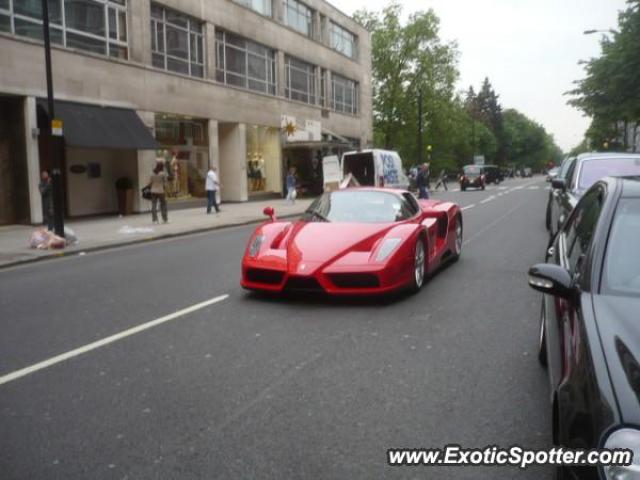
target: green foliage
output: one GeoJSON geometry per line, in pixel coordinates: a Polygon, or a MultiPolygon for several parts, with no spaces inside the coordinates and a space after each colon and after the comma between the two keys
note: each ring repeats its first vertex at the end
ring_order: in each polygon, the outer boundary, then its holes
{"type": "Polygon", "coordinates": [[[576,83],[578,87],[568,93],[572,98],[568,103],[576,107],[592,118],[592,123],[586,135],[593,150],[601,150],[606,143],[609,149],[626,150],[628,146],[625,131],[629,125],[637,127],[640,123],[640,0],[627,0],[628,8],[619,14],[618,30],[611,30],[611,37],[603,36],[601,42],[601,56],[584,62],[586,77],[576,83]]]}
{"type": "MultiPolygon", "coordinates": [[[[411,14],[404,25],[401,21],[402,6],[394,2],[380,12],[360,11],[353,16],[372,33],[372,67],[374,142],[375,147],[398,150],[406,166],[416,165],[420,157],[418,149],[418,100],[420,91],[423,96],[424,144],[423,159],[430,162],[434,173],[442,169],[457,170],[464,165],[472,162],[475,154],[484,155],[488,163],[503,163],[514,160],[507,151],[506,127],[498,97],[487,77],[477,95],[471,87],[464,99],[454,91],[459,73],[457,67],[458,51],[455,43],[443,43],[439,37],[439,19],[432,10],[411,14]]],[[[518,147],[511,152],[524,156],[523,162],[532,161],[528,166],[536,166],[537,160],[551,155],[551,150],[559,151],[552,139],[541,127],[530,121],[517,123],[512,129],[511,141],[518,147]],[[523,146],[515,141],[515,137],[535,136],[533,132],[523,133],[513,132],[519,126],[535,131],[540,137],[537,142],[532,141],[523,146]]]]}
{"type": "Polygon", "coordinates": [[[541,171],[549,162],[559,163],[563,155],[561,150],[555,144],[552,136],[547,133],[543,126],[530,119],[523,114],[514,109],[508,109],[503,113],[504,133],[504,143],[505,153],[510,162],[522,167],[527,166],[541,171]]]}

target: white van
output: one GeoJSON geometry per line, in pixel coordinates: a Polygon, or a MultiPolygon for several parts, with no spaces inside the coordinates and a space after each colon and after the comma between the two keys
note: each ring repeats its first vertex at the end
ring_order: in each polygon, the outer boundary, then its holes
{"type": "Polygon", "coordinates": [[[371,186],[408,189],[409,181],[402,168],[402,162],[398,152],[378,149],[344,152],[339,163],[336,156],[324,157],[323,162],[323,171],[325,185],[339,181],[350,175],[362,186],[371,186]]]}

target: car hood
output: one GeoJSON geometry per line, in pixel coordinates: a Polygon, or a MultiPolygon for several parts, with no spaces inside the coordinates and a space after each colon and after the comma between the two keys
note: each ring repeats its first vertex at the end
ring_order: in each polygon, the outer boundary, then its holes
{"type": "Polygon", "coordinates": [[[288,268],[289,273],[310,274],[321,266],[353,250],[366,251],[371,249],[374,242],[383,236],[396,223],[377,223],[367,224],[320,222],[310,222],[300,221],[295,223],[286,240],[288,268]]]}
{"type": "Polygon", "coordinates": [[[637,314],[640,310],[640,298],[602,295],[593,295],[594,310],[597,320],[603,348],[611,378],[612,386],[618,400],[621,415],[625,422],[640,424],[640,318],[637,314]]]}

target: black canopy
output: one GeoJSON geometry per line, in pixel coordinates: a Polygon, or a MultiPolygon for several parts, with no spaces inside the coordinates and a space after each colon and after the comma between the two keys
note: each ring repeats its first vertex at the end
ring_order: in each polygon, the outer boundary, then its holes
{"type": "MultiPolygon", "coordinates": [[[[63,135],[67,146],[91,148],[154,150],[160,147],[135,111],[129,109],[97,106],[63,101],[55,101],[55,117],[63,121],[63,135]]],[[[38,105],[47,110],[47,100],[38,98],[38,105]]]]}

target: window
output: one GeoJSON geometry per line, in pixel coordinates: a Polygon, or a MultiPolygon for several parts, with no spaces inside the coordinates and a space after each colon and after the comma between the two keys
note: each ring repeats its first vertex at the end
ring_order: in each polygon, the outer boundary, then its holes
{"type": "MultiPolygon", "coordinates": [[[[51,42],[55,44],[119,58],[128,58],[126,0],[48,0],[51,42]]],[[[0,0],[0,30],[43,41],[42,10],[42,0],[0,0]]]]}
{"type": "Polygon", "coordinates": [[[276,94],[276,76],[275,51],[269,48],[233,34],[216,30],[216,80],[222,83],[274,95],[276,94]]]}
{"type": "Polygon", "coordinates": [[[626,198],[619,201],[609,236],[606,255],[605,266],[603,271],[604,289],[610,294],[640,297],[640,256],[637,252],[637,243],[640,236],[640,198],[626,198]]]}
{"type": "Polygon", "coordinates": [[[316,104],[315,85],[316,78],[315,71],[315,66],[291,57],[285,57],[285,92],[286,98],[312,104],[316,104]]]}
{"type": "Polygon", "coordinates": [[[332,73],[331,79],[332,87],[332,95],[331,108],[338,112],[352,114],[357,114],[357,85],[354,81],[332,73]]]}
{"type": "Polygon", "coordinates": [[[325,69],[320,69],[320,83],[319,102],[320,106],[325,107],[326,105],[326,78],[327,74],[325,69]]]}
{"type": "Polygon", "coordinates": [[[356,58],[356,36],[332,21],[330,24],[330,47],[351,58],[356,58]]]}
{"type": "Polygon", "coordinates": [[[295,0],[284,0],[284,13],[286,25],[311,38],[313,31],[312,27],[313,25],[313,11],[305,5],[295,0]]]}
{"type": "Polygon", "coordinates": [[[272,17],[272,9],[271,0],[234,0],[239,4],[247,7],[265,16],[272,17]]]}
{"type": "Polygon", "coordinates": [[[151,38],[152,62],[155,67],[187,75],[198,77],[204,77],[204,60],[203,23],[196,19],[152,3],[151,10],[151,38]]]}
{"type": "Polygon", "coordinates": [[[578,269],[581,257],[587,254],[598,221],[602,206],[604,193],[601,188],[597,188],[584,196],[576,207],[570,219],[565,227],[565,255],[568,265],[569,270],[573,273],[578,269]]]}

